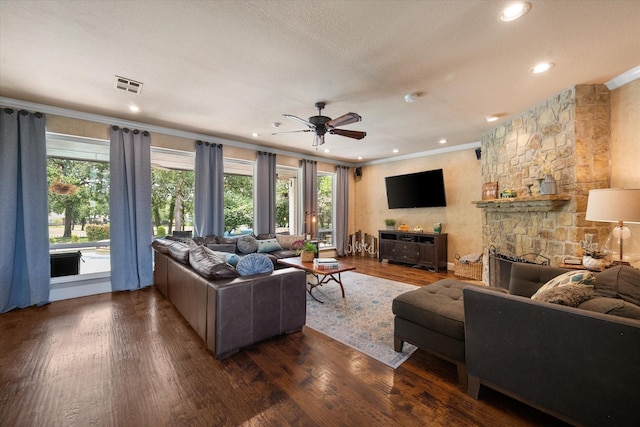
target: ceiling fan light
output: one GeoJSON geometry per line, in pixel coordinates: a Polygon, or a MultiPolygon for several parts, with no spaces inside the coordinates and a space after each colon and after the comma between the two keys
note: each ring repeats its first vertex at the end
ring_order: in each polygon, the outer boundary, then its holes
{"type": "Polygon", "coordinates": [[[325,140],[324,135],[315,135],[315,137],[312,146],[317,147],[324,144],[325,142],[325,140]]]}

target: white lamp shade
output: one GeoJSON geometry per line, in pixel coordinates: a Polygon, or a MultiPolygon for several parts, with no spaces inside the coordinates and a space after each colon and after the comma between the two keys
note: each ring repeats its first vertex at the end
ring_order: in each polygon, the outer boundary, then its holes
{"type": "Polygon", "coordinates": [[[592,221],[611,222],[619,222],[640,223],[640,189],[631,189],[616,188],[612,189],[600,189],[590,190],[588,200],[586,214],[586,220],[592,221]]]}

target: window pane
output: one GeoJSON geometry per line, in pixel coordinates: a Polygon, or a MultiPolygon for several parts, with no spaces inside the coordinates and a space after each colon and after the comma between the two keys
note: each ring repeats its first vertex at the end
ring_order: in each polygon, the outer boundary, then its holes
{"type": "Polygon", "coordinates": [[[295,235],[299,233],[298,226],[298,175],[297,169],[281,167],[276,167],[277,174],[276,191],[276,233],[295,235]]]}
{"type": "Polygon", "coordinates": [[[102,162],[66,159],[50,156],[47,161],[47,169],[49,189],[49,228],[50,250],[52,254],[52,270],[54,275],[83,274],[110,271],[109,236],[109,164],[102,162]],[[81,262],[75,267],[75,260],[70,263],[72,253],[81,251],[81,262]]]}
{"type": "Polygon", "coordinates": [[[319,247],[333,247],[333,221],[334,215],[333,184],[333,175],[325,174],[318,176],[318,213],[317,220],[319,247]]]}
{"type": "Polygon", "coordinates": [[[176,231],[190,231],[193,236],[194,206],[194,193],[195,173],[191,170],[171,170],[156,167],[152,169],[152,213],[155,236],[171,235],[176,231]]]}
{"type": "Polygon", "coordinates": [[[254,208],[253,187],[253,163],[236,161],[225,160],[224,165],[224,205],[225,227],[225,235],[236,235],[253,233],[254,208]]]}

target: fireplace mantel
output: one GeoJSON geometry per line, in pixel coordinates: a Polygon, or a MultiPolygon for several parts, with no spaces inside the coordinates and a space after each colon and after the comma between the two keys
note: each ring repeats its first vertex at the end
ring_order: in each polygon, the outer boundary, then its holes
{"type": "Polygon", "coordinates": [[[488,211],[528,212],[543,212],[556,210],[570,200],[572,196],[566,195],[541,195],[537,196],[508,198],[473,201],[477,208],[482,208],[488,211]]]}

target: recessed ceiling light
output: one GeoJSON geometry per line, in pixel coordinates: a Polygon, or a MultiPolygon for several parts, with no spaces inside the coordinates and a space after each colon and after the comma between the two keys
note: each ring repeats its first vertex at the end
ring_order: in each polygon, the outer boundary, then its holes
{"type": "Polygon", "coordinates": [[[493,122],[498,120],[500,118],[496,115],[489,115],[491,116],[487,116],[486,119],[487,122],[493,122]]]}
{"type": "Polygon", "coordinates": [[[533,74],[537,74],[545,72],[552,68],[555,65],[552,63],[540,63],[533,67],[530,71],[533,74]]]}
{"type": "Polygon", "coordinates": [[[251,136],[255,138],[259,137],[259,133],[253,132],[255,133],[250,134],[253,135],[251,136]]]}
{"type": "Polygon", "coordinates": [[[397,149],[393,149],[393,153],[397,153],[400,151],[397,149]]]}
{"type": "Polygon", "coordinates": [[[440,139],[439,142],[441,144],[445,144],[449,141],[448,140],[443,138],[444,139],[440,139]]]}
{"type": "Polygon", "coordinates": [[[406,94],[404,97],[405,102],[408,103],[412,103],[416,101],[419,95],[416,93],[409,93],[411,94],[406,94]]]}
{"type": "Polygon", "coordinates": [[[531,4],[527,2],[519,2],[513,4],[502,10],[498,17],[501,22],[508,22],[513,21],[521,17],[527,13],[531,8],[531,4]]]}
{"type": "Polygon", "coordinates": [[[358,156],[357,158],[358,160],[362,160],[364,158],[362,156],[358,156]]]}
{"type": "Polygon", "coordinates": [[[134,112],[135,113],[139,112],[140,110],[140,108],[138,106],[134,105],[130,105],[129,107],[130,111],[134,112]]]}
{"type": "Polygon", "coordinates": [[[325,154],[326,153],[329,153],[330,151],[330,149],[324,149],[325,154]]]}

